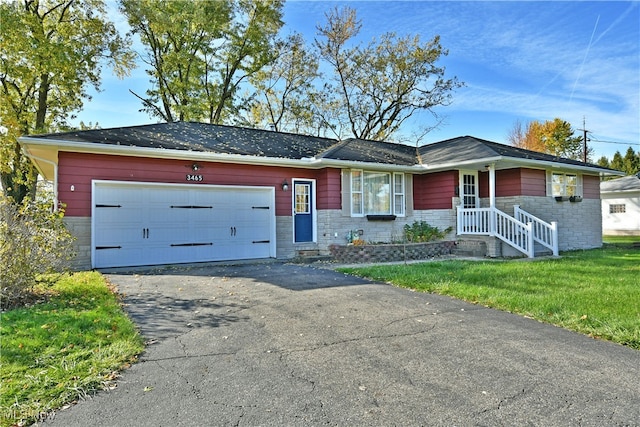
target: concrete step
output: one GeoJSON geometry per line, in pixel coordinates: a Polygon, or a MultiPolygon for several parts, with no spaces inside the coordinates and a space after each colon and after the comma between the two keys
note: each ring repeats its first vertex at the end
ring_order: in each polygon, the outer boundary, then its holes
{"type": "Polygon", "coordinates": [[[479,240],[473,240],[461,239],[463,240],[458,240],[456,246],[452,251],[452,255],[461,256],[479,257],[483,257],[487,256],[487,251],[486,242],[479,240]]]}

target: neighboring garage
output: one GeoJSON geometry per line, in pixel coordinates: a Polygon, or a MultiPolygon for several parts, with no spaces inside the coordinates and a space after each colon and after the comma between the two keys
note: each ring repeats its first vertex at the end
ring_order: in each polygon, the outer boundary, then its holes
{"type": "Polygon", "coordinates": [[[149,183],[93,180],[92,185],[92,266],[96,268],[228,260],[265,258],[275,257],[275,196],[273,187],[227,186],[149,183]]]}

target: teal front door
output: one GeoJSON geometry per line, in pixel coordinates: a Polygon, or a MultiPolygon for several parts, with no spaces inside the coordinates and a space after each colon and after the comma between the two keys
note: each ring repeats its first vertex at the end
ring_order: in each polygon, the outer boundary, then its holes
{"type": "Polygon", "coordinates": [[[313,241],[313,213],[314,209],[313,202],[313,186],[311,181],[294,181],[294,188],[293,212],[294,216],[294,241],[297,243],[313,241]]]}

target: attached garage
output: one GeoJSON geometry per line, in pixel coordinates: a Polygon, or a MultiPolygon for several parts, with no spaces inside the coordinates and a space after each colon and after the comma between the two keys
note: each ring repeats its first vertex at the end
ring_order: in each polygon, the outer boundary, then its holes
{"type": "Polygon", "coordinates": [[[249,259],[276,257],[275,196],[274,187],[202,185],[149,183],[93,180],[92,185],[92,266],[96,268],[249,259]]]}

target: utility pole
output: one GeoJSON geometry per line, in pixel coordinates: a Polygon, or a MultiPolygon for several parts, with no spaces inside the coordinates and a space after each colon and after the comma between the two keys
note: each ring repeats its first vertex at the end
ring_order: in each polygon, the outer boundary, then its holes
{"type": "Polygon", "coordinates": [[[584,116],[583,117],[583,128],[577,130],[582,130],[583,132],[583,162],[587,164],[587,140],[588,142],[587,136],[588,130],[586,130],[586,120],[584,116]]]}

